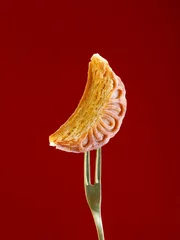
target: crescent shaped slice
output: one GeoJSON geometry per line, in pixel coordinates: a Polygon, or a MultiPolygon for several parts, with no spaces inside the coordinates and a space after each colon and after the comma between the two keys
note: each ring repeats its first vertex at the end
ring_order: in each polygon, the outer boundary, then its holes
{"type": "Polygon", "coordinates": [[[88,74],[88,78],[83,95],[75,111],[65,123],[54,133],[49,137],[50,145],[65,151],[79,153],[97,149],[106,144],[119,130],[126,112],[127,105],[126,96],[125,98],[126,93],[124,85],[120,78],[114,73],[106,59],[102,58],[99,54],[94,54],[89,64],[88,74]]]}

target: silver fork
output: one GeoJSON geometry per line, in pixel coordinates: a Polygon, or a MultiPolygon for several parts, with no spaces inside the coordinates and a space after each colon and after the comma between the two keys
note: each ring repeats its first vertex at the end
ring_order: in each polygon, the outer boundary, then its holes
{"type": "Polygon", "coordinates": [[[91,184],[90,169],[90,153],[89,151],[84,153],[84,185],[86,198],[92,214],[93,216],[97,231],[99,240],[104,240],[104,234],[102,222],[101,211],[101,159],[102,161],[101,152],[101,148],[98,148],[96,152],[96,159],[95,176],[95,180],[93,185],[91,184]]]}

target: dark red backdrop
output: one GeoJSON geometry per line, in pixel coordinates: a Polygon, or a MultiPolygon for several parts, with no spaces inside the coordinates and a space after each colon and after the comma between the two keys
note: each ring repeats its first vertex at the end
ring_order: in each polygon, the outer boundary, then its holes
{"type": "Polygon", "coordinates": [[[49,146],[48,136],[62,124],[74,110],[82,94],[86,83],[88,63],[92,54],[97,52],[107,59],[116,73],[121,77],[125,84],[127,90],[128,110],[120,132],[103,149],[103,194],[102,213],[106,239],[139,240],[150,240],[155,239],[180,240],[180,191],[179,178],[180,174],[179,153],[179,109],[180,97],[178,89],[180,85],[179,62],[179,6],[175,1],[43,1],[2,1],[0,8],[0,35],[1,122],[1,135],[2,145],[0,165],[0,239],[5,240],[16,239],[20,240],[79,239],[88,240],[97,239],[95,227],[85,199],[83,185],[83,154],[75,154],[59,151],[49,146]]]}

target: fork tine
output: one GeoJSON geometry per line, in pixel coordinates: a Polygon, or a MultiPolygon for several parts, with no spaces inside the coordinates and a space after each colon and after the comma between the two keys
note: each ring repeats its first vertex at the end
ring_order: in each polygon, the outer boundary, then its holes
{"type": "Polygon", "coordinates": [[[90,152],[85,152],[84,155],[84,186],[86,199],[90,208],[91,212],[93,216],[97,231],[99,240],[104,240],[104,234],[102,222],[101,211],[101,158],[101,148],[100,148],[96,150],[96,157],[95,176],[95,183],[93,184],[91,184],[90,177],[90,152]]]}
{"type": "Polygon", "coordinates": [[[85,152],[84,155],[84,180],[86,185],[91,184],[90,169],[90,152],[88,151],[89,152],[85,152]]]}
{"type": "Polygon", "coordinates": [[[101,148],[100,148],[96,150],[96,161],[95,176],[95,183],[100,183],[101,181],[101,163],[102,155],[101,157],[102,153],[101,148]]]}

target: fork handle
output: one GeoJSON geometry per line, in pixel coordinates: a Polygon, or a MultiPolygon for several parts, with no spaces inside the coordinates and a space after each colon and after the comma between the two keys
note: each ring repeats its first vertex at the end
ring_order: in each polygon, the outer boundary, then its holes
{"type": "Polygon", "coordinates": [[[105,238],[104,239],[104,234],[101,215],[99,212],[92,211],[92,213],[96,227],[98,235],[98,239],[100,240],[104,240],[105,238]]]}

